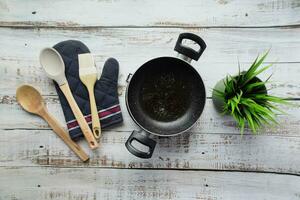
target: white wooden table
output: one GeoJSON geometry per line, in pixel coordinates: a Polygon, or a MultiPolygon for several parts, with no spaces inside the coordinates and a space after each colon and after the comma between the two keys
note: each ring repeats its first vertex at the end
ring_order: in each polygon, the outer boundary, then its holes
{"type": "Polygon", "coordinates": [[[105,200],[126,199],[130,200],[137,199],[149,200],[156,199],[227,199],[232,200],[253,199],[291,200],[300,198],[300,107],[282,107],[289,115],[279,117],[280,125],[273,129],[266,129],[259,135],[251,135],[248,129],[245,136],[241,138],[232,118],[219,116],[213,108],[211,98],[211,89],[217,81],[229,73],[237,73],[237,57],[245,70],[257,55],[271,48],[267,62],[278,62],[260,78],[264,78],[274,72],[270,93],[291,99],[297,104],[300,98],[300,0],[294,0],[163,0],[91,0],[81,1],[53,0],[49,1],[23,0],[0,0],[0,200],[31,199],[98,199],[105,200]],[[45,75],[38,61],[38,55],[41,48],[52,45],[65,39],[77,39],[83,41],[96,55],[97,64],[100,68],[108,57],[116,57],[120,63],[119,93],[124,119],[124,125],[105,130],[101,141],[102,147],[94,152],[90,152],[84,140],[78,143],[91,155],[90,161],[84,165],[50,129],[44,121],[37,117],[24,112],[16,102],[15,93],[16,87],[23,83],[29,83],[40,88],[50,110],[60,121],[64,122],[62,111],[52,82],[45,75]],[[193,64],[203,78],[207,88],[207,103],[203,114],[195,127],[188,133],[177,137],[160,139],[152,159],[146,160],[137,158],[128,153],[124,144],[133,129],[137,127],[129,117],[124,101],[125,80],[128,73],[133,72],[143,63],[151,58],[166,55],[175,55],[173,48],[180,32],[193,32],[203,37],[208,47],[198,62],[193,64]]]}

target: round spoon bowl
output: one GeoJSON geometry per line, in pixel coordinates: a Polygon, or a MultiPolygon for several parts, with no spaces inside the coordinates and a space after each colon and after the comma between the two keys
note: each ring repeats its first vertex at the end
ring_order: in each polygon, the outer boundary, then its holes
{"type": "Polygon", "coordinates": [[[44,69],[48,77],[49,77],[53,79],[60,85],[64,84],[66,82],[65,71],[65,66],[62,58],[60,54],[53,48],[45,48],[41,51],[40,56],[40,63],[44,69]]]}
{"type": "Polygon", "coordinates": [[[38,90],[33,87],[29,85],[22,85],[17,89],[16,96],[18,102],[23,108],[25,110],[32,113],[36,114],[40,113],[38,112],[43,108],[44,104],[44,102],[42,97],[38,90]]]}

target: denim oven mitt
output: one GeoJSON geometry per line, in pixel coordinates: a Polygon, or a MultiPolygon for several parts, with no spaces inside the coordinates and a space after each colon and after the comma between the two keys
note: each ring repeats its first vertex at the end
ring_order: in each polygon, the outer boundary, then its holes
{"type": "MultiPolygon", "coordinates": [[[[109,58],[105,63],[102,72],[101,78],[96,81],[94,89],[95,97],[101,125],[101,129],[107,127],[121,123],[123,120],[117,92],[119,65],[117,61],[113,58],[109,58]]],[[[78,54],[86,53],[90,53],[89,49],[82,42],[74,40],[68,40],[56,44],[53,48],[59,52],[63,59],[65,66],[65,74],[72,93],[78,105],[90,127],[91,128],[92,123],[89,97],[87,89],[81,81],[79,75],[78,54]]],[[[83,136],[81,130],[65,97],[57,84],[55,83],[56,90],[60,100],[70,136],[73,140],[76,140],[83,136]]]]}

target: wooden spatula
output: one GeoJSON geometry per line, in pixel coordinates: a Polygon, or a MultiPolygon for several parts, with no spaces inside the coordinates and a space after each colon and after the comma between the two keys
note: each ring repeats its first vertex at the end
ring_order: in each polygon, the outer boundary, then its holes
{"type": "Polygon", "coordinates": [[[87,88],[89,93],[90,105],[92,120],[92,127],[93,133],[95,138],[100,138],[101,134],[101,127],[96,104],[94,93],[94,86],[97,79],[97,71],[95,65],[95,63],[93,57],[90,53],[86,53],[84,54],[80,54],[78,55],[79,67],[79,75],[80,79],[82,82],[87,88]]]}

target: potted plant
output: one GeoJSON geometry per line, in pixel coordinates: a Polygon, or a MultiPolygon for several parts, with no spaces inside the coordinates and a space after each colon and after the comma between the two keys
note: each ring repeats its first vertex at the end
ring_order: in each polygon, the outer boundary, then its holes
{"type": "Polygon", "coordinates": [[[287,104],[287,101],[282,98],[274,96],[268,94],[266,84],[269,80],[271,76],[265,81],[263,81],[256,76],[271,67],[272,63],[261,68],[262,64],[268,54],[268,52],[261,57],[258,56],[248,70],[241,72],[239,66],[239,73],[234,76],[229,75],[227,76],[216,84],[213,90],[212,97],[215,108],[222,113],[232,115],[239,127],[242,135],[244,130],[245,125],[248,124],[253,133],[255,133],[265,124],[278,124],[275,118],[277,111],[284,113],[274,104],[287,104]]]}

